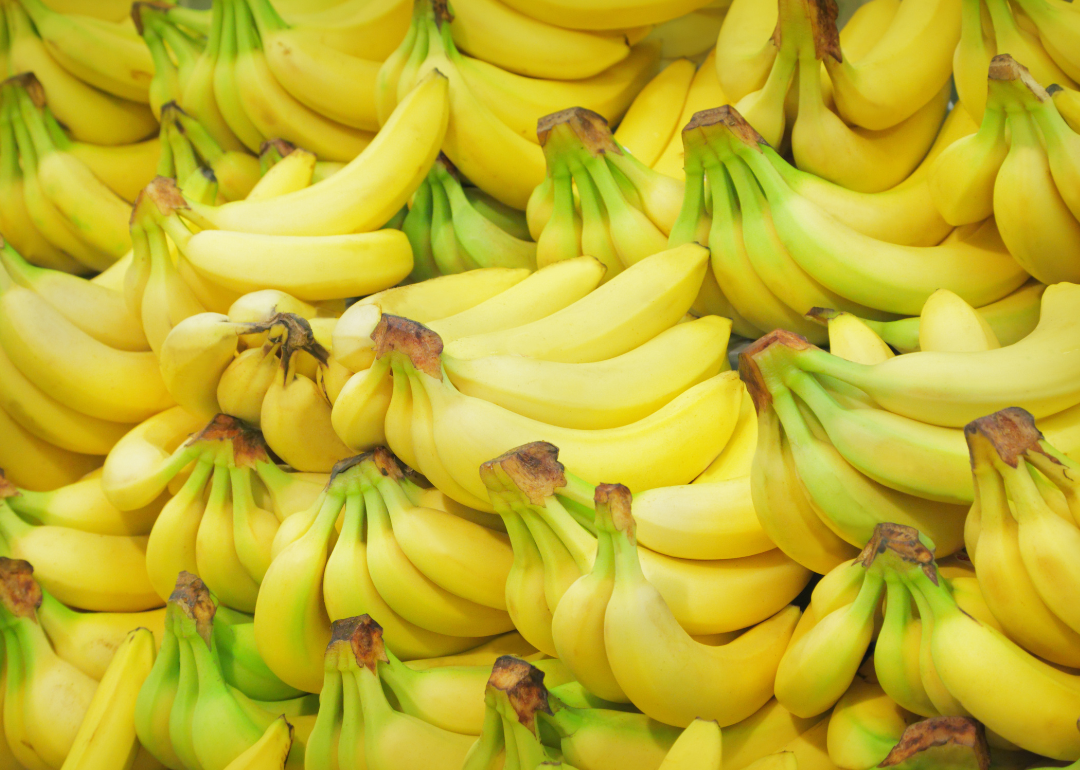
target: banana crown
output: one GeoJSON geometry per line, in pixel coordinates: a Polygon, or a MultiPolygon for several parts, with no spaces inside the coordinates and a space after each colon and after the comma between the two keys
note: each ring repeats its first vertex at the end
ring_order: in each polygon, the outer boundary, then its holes
{"type": "Polygon", "coordinates": [[[900,739],[882,762],[888,767],[931,767],[941,765],[969,766],[975,768],[988,768],[990,764],[990,753],[983,725],[968,716],[938,716],[913,723],[906,728],[900,739]]]}

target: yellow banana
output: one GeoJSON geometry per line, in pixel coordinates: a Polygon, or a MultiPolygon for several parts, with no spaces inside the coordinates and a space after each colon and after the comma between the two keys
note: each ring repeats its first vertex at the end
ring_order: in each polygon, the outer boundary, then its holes
{"type": "Polygon", "coordinates": [[[132,631],[117,649],[113,659],[92,699],[63,766],[71,770],[80,768],[123,767],[132,763],[139,748],[134,725],[134,716],[139,692],[154,663],[155,647],[153,635],[146,629],[139,628],[132,631]]]}
{"type": "Polygon", "coordinates": [[[677,179],[684,178],[684,145],[680,130],[685,127],[695,113],[723,104],[727,104],[731,101],[726,95],[717,74],[714,50],[700,66],[692,81],[680,116],[676,124],[676,130],[667,146],[652,166],[654,170],[677,179]]]}
{"type": "Polygon", "coordinates": [[[448,113],[446,77],[433,73],[423,79],[400,104],[370,146],[333,176],[302,190],[267,200],[251,202],[235,201],[219,207],[207,206],[189,201],[190,208],[181,213],[203,228],[281,235],[331,235],[369,231],[382,226],[405,202],[427,172],[442,142],[448,113]],[[406,157],[415,161],[415,172],[404,176],[399,171],[406,157]]]}
{"type": "Polygon", "coordinates": [[[639,91],[620,121],[614,135],[616,142],[627,150],[644,165],[652,167],[680,128],[676,123],[681,115],[695,71],[693,63],[686,59],[678,59],[670,64],[639,91]]]}
{"type": "Polygon", "coordinates": [[[753,400],[748,394],[744,394],[737,423],[727,444],[710,466],[691,483],[698,484],[709,484],[713,482],[739,478],[750,475],[757,441],[757,419],[753,400]]]}
{"type": "Polygon", "coordinates": [[[8,499],[9,505],[22,516],[36,523],[65,527],[109,535],[148,535],[164,501],[156,501],[143,508],[130,511],[118,511],[105,497],[101,486],[100,475],[96,473],[90,477],[48,492],[42,492],[20,489],[17,494],[8,499]]]}
{"type": "Polygon", "coordinates": [[[920,314],[919,335],[920,349],[926,351],[957,352],[988,350],[1000,347],[1000,343],[985,317],[953,293],[943,289],[936,292],[929,297],[920,314]]]}

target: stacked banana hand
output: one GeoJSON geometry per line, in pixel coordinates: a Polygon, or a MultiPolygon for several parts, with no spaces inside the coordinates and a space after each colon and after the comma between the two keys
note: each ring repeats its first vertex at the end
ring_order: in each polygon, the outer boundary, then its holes
{"type": "Polygon", "coordinates": [[[994,57],[989,66],[989,86],[980,130],[947,149],[930,171],[931,192],[942,216],[954,225],[966,225],[994,214],[1005,246],[1026,271],[1044,283],[1080,280],[1080,153],[1080,135],[1067,123],[1053,98],[1040,86],[1022,59],[1003,54],[994,57]]]}

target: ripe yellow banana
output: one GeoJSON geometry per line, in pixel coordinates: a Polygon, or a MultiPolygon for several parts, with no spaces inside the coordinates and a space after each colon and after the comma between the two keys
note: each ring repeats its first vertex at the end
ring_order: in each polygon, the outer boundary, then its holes
{"type": "Polygon", "coordinates": [[[915,614],[912,596],[898,575],[890,570],[885,570],[886,596],[883,622],[875,643],[874,660],[875,673],[882,688],[894,702],[903,708],[925,717],[936,717],[939,713],[927,693],[920,670],[920,655],[922,644],[922,619],[915,614]]]}
{"type": "Polygon", "coordinates": [[[156,120],[146,105],[122,99],[94,88],[66,70],[54,60],[45,44],[35,31],[30,18],[21,5],[10,3],[4,7],[10,39],[10,67],[13,72],[32,72],[41,83],[55,116],[71,131],[73,139],[105,145],[127,144],[145,139],[156,131],[156,120]]]}
{"type": "Polygon", "coordinates": [[[405,34],[409,24],[410,4],[401,0],[373,5],[366,0],[345,0],[334,3],[299,4],[275,3],[285,20],[314,41],[312,45],[324,45],[350,55],[368,57],[376,61],[382,61],[393,52],[405,34]]]}
{"type": "Polygon", "coordinates": [[[654,170],[677,179],[684,178],[684,144],[679,129],[685,127],[695,113],[731,102],[723,89],[717,74],[714,49],[700,66],[691,83],[682,112],[676,124],[676,130],[666,148],[652,166],[654,170]]]}
{"type": "Polygon", "coordinates": [[[819,321],[825,321],[829,334],[829,348],[831,353],[846,360],[867,364],[877,364],[896,355],[882,337],[863,320],[853,314],[814,307],[808,315],[819,321]]]}
{"type": "Polygon", "coordinates": [[[693,63],[686,59],[678,59],[670,64],[639,91],[620,121],[614,135],[616,142],[626,149],[646,166],[652,167],[680,128],[677,124],[685,103],[695,71],[693,63]]]}
{"type": "Polygon", "coordinates": [[[461,360],[444,356],[446,371],[455,387],[464,394],[489,401],[522,415],[563,427],[585,429],[614,428],[643,419],[689,388],[721,372],[725,358],[729,321],[713,316],[675,326],[630,352],[596,363],[563,363],[506,355],[461,360]],[[694,361],[692,366],[682,365],[686,361],[694,361]]]}
{"type": "Polygon", "coordinates": [[[524,76],[572,81],[592,77],[627,58],[630,53],[630,45],[624,34],[592,32],[559,23],[549,24],[496,0],[463,0],[455,4],[452,28],[455,43],[472,56],[524,76]]]}
{"type": "Polygon", "coordinates": [[[100,456],[80,454],[64,450],[39,438],[25,429],[0,408],[0,425],[3,429],[6,440],[0,447],[0,463],[9,479],[25,488],[40,491],[52,490],[74,482],[99,466],[101,461],[100,456]]]}
{"type": "Polygon", "coordinates": [[[267,170],[247,195],[248,200],[266,199],[309,187],[312,181],[317,160],[315,155],[309,151],[296,148],[284,140],[279,139],[266,143],[260,155],[260,165],[266,165],[268,155],[279,156],[267,170]]]}
{"type": "Polygon", "coordinates": [[[239,200],[216,208],[189,201],[190,208],[182,213],[203,228],[281,235],[335,235],[377,229],[398,211],[426,173],[442,144],[448,112],[446,78],[440,74],[431,74],[421,80],[397,108],[370,146],[335,175],[302,190],[268,200],[247,203],[239,200]],[[407,157],[415,161],[415,172],[407,175],[400,174],[401,165],[407,157]]]}
{"type": "Polygon", "coordinates": [[[716,721],[697,718],[687,727],[673,745],[661,764],[659,770],[690,770],[694,768],[705,768],[720,767],[722,763],[722,733],[716,721]]]}
{"type": "Polygon", "coordinates": [[[732,103],[736,103],[748,94],[760,89],[765,85],[773,66],[777,50],[772,37],[777,25],[778,15],[778,3],[757,3],[750,0],[735,0],[730,6],[717,40],[716,67],[721,85],[732,103]]]}
{"type": "Polygon", "coordinates": [[[844,767],[873,767],[885,759],[903,736],[911,717],[875,682],[858,674],[849,689],[837,703],[829,719],[827,742],[829,757],[844,767]]]}
{"type": "Polygon", "coordinates": [[[687,725],[698,715],[728,726],[750,715],[769,700],[776,669],[800,613],[791,606],[725,645],[713,647],[695,642],[678,624],[660,594],[644,576],[633,539],[633,519],[626,504],[624,510],[614,509],[615,584],[605,614],[605,648],[617,681],[633,703],[654,718],[669,724],[687,725]]]}
{"type": "Polygon", "coordinates": [[[942,289],[931,295],[924,306],[920,315],[919,333],[920,349],[926,351],[955,352],[973,352],[998,348],[1000,343],[985,317],[952,292],[942,289]]]}
{"type": "Polygon", "coordinates": [[[153,667],[156,649],[153,635],[146,628],[132,630],[118,648],[92,699],[63,766],[71,770],[105,767],[124,767],[132,763],[139,749],[134,723],[136,704],[143,683],[153,667]]]}
{"type": "Polygon", "coordinates": [[[103,494],[99,472],[77,482],[46,492],[19,489],[17,494],[8,498],[8,504],[19,514],[35,523],[56,526],[60,526],[108,535],[148,535],[164,501],[156,501],[143,508],[131,511],[118,511],[103,494]]]}

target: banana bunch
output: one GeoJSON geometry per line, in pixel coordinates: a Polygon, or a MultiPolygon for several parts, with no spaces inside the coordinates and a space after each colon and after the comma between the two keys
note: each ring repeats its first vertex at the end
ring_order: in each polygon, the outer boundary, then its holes
{"type": "Polygon", "coordinates": [[[681,183],[648,168],[616,143],[603,116],[581,108],[573,108],[541,118],[538,129],[547,162],[547,176],[531,195],[527,211],[530,230],[537,240],[537,262],[540,266],[586,254],[596,257],[607,267],[605,278],[609,280],[646,257],[668,249],[668,235],[678,214],[683,192],[681,183]]]}
{"type": "Polygon", "coordinates": [[[307,509],[286,519],[274,539],[271,564],[263,579],[255,609],[255,633],[262,657],[283,682],[314,693],[323,685],[323,654],[330,636],[331,621],[355,616],[360,610],[378,617],[386,632],[386,644],[403,660],[451,655],[480,646],[490,637],[513,629],[502,590],[513,559],[507,535],[489,528],[483,514],[454,506],[438,509],[442,496],[411,483],[385,448],[340,462],[323,492],[307,509]]]}
{"type": "MultiPolygon", "coordinates": [[[[400,47],[382,64],[376,88],[376,102],[382,121],[418,80],[436,68],[450,79],[450,119],[442,151],[469,181],[503,203],[523,211],[535,186],[544,179],[544,155],[537,145],[536,120],[573,104],[591,108],[613,122],[621,117],[640,88],[656,73],[660,47],[649,43],[624,52],[605,69],[582,79],[534,79],[508,71],[498,55],[472,48],[473,35],[467,32],[463,49],[472,51],[477,59],[459,52],[454,29],[462,19],[467,28],[470,15],[484,13],[483,5],[500,6],[497,0],[469,0],[462,4],[461,16],[455,16],[444,2],[427,2],[415,6],[412,25],[400,47]]],[[[573,40],[574,33],[561,30],[546,38],[567,37],[550,43],[578,49],[587,42],[573,40]]],[[[498,18],[499,9],[494,7],[482,22],[493,27],[515,21],[498,18]]],[[[547,50],[544,59],[552,59],[552,50],[547,50]]],[[[519,61],[529,53],[516,52],[519,61]]]]}
{"type": "Polygon", "coordinates": [[[1069,574],[1069,550],[1078,542],[1077,491],[1071,476],[1077,464],[1046,442],[1029,413],[1014,407],[977,420],[965,428],[977,490],[976,502],[966,524],[966,543],[987,603],[1009,638],[1031,652],[1051,662],[1075,668],[1080,664],[1080,627],[1070,595],[1077,583],[1069,574]]]}
{"type": "MultiPolygon", "coordinates": [[[[631,702],[653,718],[671,724],[687,724],[689,711],[714,712],[730,725],[761,706],[759,674],[770,681],[795,619],[784,606],[805,585],[806,573],[775,551],[731,560],[695,561],[676,559],[632,544],[627,533],[609,522],[613,505],[629,514],[629,492],[620,485],[600,485],[593,494],[595,510],[554,493],[568,485],[551,446],[526,446],[484,465],[482,473],[514,546],[514,562],[506,587],[506,603],[517,628],[536,648],[558,655],[587,690],[612,703],[631,702]],[[705,690],[699,698],[684,698],[681,674],[636,664],[648,647],[671,649],[678,644],[680,661],[695,660],[691,676],[724,677],[731,674],[727,661],[738,655],[760,663],[735,677],[728,687],[705,690]],[[768,598],[750,607],[737,598],[743,591],[768,598]],[[726,632],[760,623],[734,643],[726,632]],[[626,626],[639,625],[633,639],[626,638],[626,626]],[[661,618],[645,628],[640,625],[645,616],[661,618]],[[675,680],[662,684],[665,675],[673,675],[675,680]]],[[[583,484],[574,479],[570,484],[580,492],[583,484]]]]}
{"type": "Polygon", "coordinates": [[[836,2],[817,5],[800,0],[782,0],[776,5],[743,1],[733,4],[718,37],[716,65],[724,94],[772,146],[788,141],[798,167],[858,192],[877,192],[896,186],[913,172],[932,144],[947,108],[952,51],[960,37],[961,13],[957,3],[944,0],[922,0],[903,7],[888,0],[876,0],[861,7],[840,34],[836,28],[836,2]],[[786,108],[789,93],[798,98],[798,108],[786,108]]]}
{"type": "Polygon", "coordinates": [[[215,603],[202,580],[189,573],[180,572],[166,609],[166,632],[157,658],[138,695],[135,711],[135,730],[140,742],[152,756],[167,767],[183,769],[276,766],[230,764],[248,752],[259,754],[264,750],[280,764],[280,754],[288,753],[287,767],[303,767],[305,742],[313,730],[319,706],[317,698],[289,689],[277,681],[271,692],[250,692],[233,683],[237,669],[263,680],[264,685],[275,683],[250,642],[250,635],[241,635],[240,630],[250,626],[242,614],[235,620],[215,603]],[[278,744],[277,753],[266,747],[267,743],[278,744]],[[280,733],[292,733],[291,745],[280,733]]]}
{"type": "MultiPolygon", "coordinates": [[[[373,434],[372,414],[378,415],[390,396],[382,426],[391,449],[458,502],[482,510],[492,510],[475,470],[481,463],[507,449],[542,437],[557,438],[572,467],[587,478],[621,469],[639,490],[692,480],[716,457],[737,420],[741,390],[729,374],[716,374],[677,394],[657,409],[644,394],[652,388],[644,385],[641,394],[610,396],[630,408],[615,416],[598,432],[565,426],[556,401],[573,401],[568,365],[618,360],[597,383],[597,401],[603,400],[599,389],[619,390],[623,370],[646,356],[626,355],[669,327],[690,307],[704,272],[705,251],[696,245],[687,245],[644,260],[588,296],[544,318],[519,326],[461,338],[445,345],[434,331],[404,318],[382,315],[374,335],[377,361],[389,360],[368,370],[360,383],[364,389],[339,398],[337,429],[351,447],[373,434]],[[520,356],[532,359],[551,387],[536,387],[533,405],[520,398],[522,414],[461,392],[443,372],[445,360],[473,361],[489,356],[520,356]],[[629,449],[633,441],[665,446],[658,434],[694,424],[705,413],[716,415],[724,429],[683,442],[678,466],[654,457],[648,467],[629,449]],[[456,421],[469,420],[471,439],[463,444],[456,421]],[[630,315],[615,307],[637,306],[630,315]],[[644,304],[630,298],[640,291],[644,304]],[[476,433],[476,425],[487,425],[485,432],[476,433]]],[[[484,378],[504,390],[513,383],[495,373],[484,378]]],[[[688,385],[681,375],[672,375],[675,388],[688,385]]],[[[599,373],[605,367],[591,366],[580,371],[599,373]]],[[[706,323],[697,330],[711,337],[706,323]]],[[[545,270],[534,276],[539,287],[545,270]]],[[[649,355],[664,356],[657,347],[649,355]]]]}
{"type": "Polygon", "coordinates": [[[730,107],[698,114],[683,135],[688,149],[688,190],[674,234],[684,239],[703,226],[705,177],[713,200],[709,239],[713,256],[713,272],[737,312],[764,332],[779,327],[823,341],[824,330],[802,315],[815,306],[844,310],[872,320],[890,320],[890,313],[918,313],[929,296],[939,288],[949,288],[976,306],[1000,300],[1022,284],[1027,276],[1005,248],[992,219],[952,233],[936,247],[894,244],[863,232],[798,192],[785,178],[782,161],[766,149],[760,136],[730,107]],[[836,305],[821,305],[816,298],[835,297],[836,305]]]}
{"type": "Polygon", "coordinates": [[[1080,130],[1080,67],[1075,50],[1080,37],[1080,29],[1070,7],[1047,0],[1026,0],[1012,4],[998,0],[962,0],[962,32],[953,57],[954,77],[957,93],[976,119],[981,119],[990,100],[983,77],[996,54],[1008,54],[1029,68],[1033,79],[1041,86],[1055,89],[1054,99],[1074,130],[1080,130]]]}
{"type": "Polygon", "coordinates": [[[126,145],[142,141],[156,132],[157,123],[147,103],[154,65],[149,52],[129,23],[124,22],[124,10],[101,19],[85,14],[87,4],[70,4],[62,10],[40,0],[5,0],[3,7],[6,31],[1,76],[33,73],[41,85],[56,118],[70,130],[73,139],[98,145],[126,145]]]}
{"type": "Polygon", "coordinates": [[[13,200],[13,209],[4,215],[5,225],[17,241],[29,247],[28,257],[46,266],[74,273],[105,270],[131,248],[126,222],[130,214],[130,204],[110,189],[89,166],[66,147],[71,145],[54,121],[43,115],[44,99],[40,83],[32,73],[9,79],[0,86],[6,149],[11,155],[8,163],[21,163],[21,180],[16,170],[11,170],[6,196],[12,198],[22,187],[22,201],[13,200]]]}
{"type": "Polygon", "coordinates": [[[524,215],[488,195],[477,187],[464,187],[449,160],[441,152],[430,172],[415,193],[401,227],[412,249],[413,265],[409,278],[417,283],[439,275],[447,275],[488,267],[536,269],[536,244],[532,242],[524,215]]]}
{"type": "MultiPolygon", "coordinates": [[[[883,689],[899,704],[914,711],[904,701],[905,695],[927,702],[937,714],[971,716],[985,725],[989,743],[1010,748],[1020,748],[1062,761],[1080,758],[1080,735],[1073,715],[1080,712],[1080,684],[1077,677],[1039,659],[1009,639],[986,618],[973,615],[961,605],[956,587],[943,579],[932,554],[916,529],[882,524],[883,542],[876,560],[896,584],[913,598],[919,614],[919,622],[892,646],[918,648],[917,656],[900,649],[881,660],[880,641],[874,660],[883,689]],[[999,687],[1014,681],[1017,685],[1016,698],[1001,699],[999,687]],[[903,692],[894,692],[892,682],[899,682],[903,692]],[[893,676],[891,682],[881,675],[883,670],[893,676]]],[[[890,594],[888,608],[898,605],[910,612],[910,601],[890,594]]]]}
{"type": "Polygon", "coordinates": [[[174,100],[163,105],[161,116],[162,148],[156,175],[175,179],[182,190],[193,198],[216,204],[234,200],[246,199],[260,180],[262,173],[258,159],[245,151],[224,149],[205,127],[181,109],[174,100]],[[201,177],[212,178],[217,184],[217,195],[200,196],[196,191],[201,177]]]}
{"type": "Polygon", "coordinates": [[[1063,118],[1055,103],[1020,60],[1003,53],[990,61],[988,100],[979,132],[956,144],[940,157],[931,172],[931,190],[942,215],[955,225],[965,224],[987,212],[995,213],[1003,241],[1024,269],[1044,283],[1078,280],[1080,269],[1072,257],[1080,246],[1080,197],[1076,192],[1078,181],[1080,137],[1063,118]]]}

